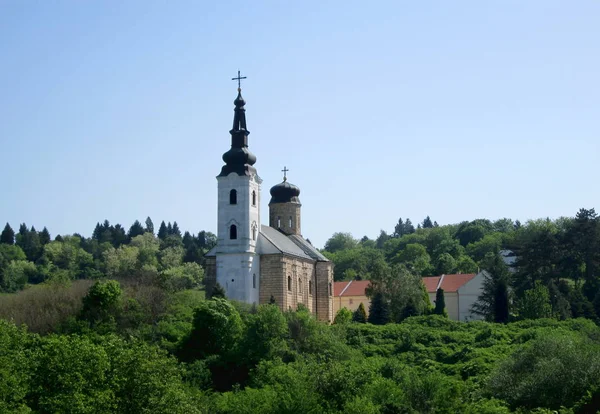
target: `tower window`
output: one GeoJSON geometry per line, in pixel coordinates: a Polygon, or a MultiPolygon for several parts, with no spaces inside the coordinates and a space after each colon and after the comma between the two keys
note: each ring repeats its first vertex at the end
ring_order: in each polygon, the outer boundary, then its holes
{"type": "Polygon", "coordinates": [[[230,204],[237,204],[237,191],[234,189],[233,188],[230,192],[229,199],[230,197],[230,204]]]}
{"type": "Polygon", "coordinates": [[[257,229],[258,228],[254,227],[252,229],[252,237],[255,242],[256,239],[256,235],[257,229]]]}
{"type": "Polygon", "coordinates": [[[312,295],[312,281],[309,281],[309,294],[312,295]]]}
{"type": "Polygon", "coordinates": [[[298,280],[298,293],[302,294],[302,282],[300,278],[298,280]]]}
{"type": "Polygon", "coordinates": [[[231,225],[230,228],[230,239],[233,239],[231,240],[237,239],[237,226],[235,225],[231,225]]]}
{"type": "Polygon", "coordinates": [[[289,226],[291,229],[292,225],[292,218],[290,215],[289,220],[289,226]]]}
{"type": "Polygon", "coordinates": [[[329,296],[332,296],[332,286],[331,281],[328,286],[329,288],[329,296]]]}
{"type": "Polygon", "coordinates": [[[281,219],[278,215],[277,220],[277,228],[280,228],[281,226],[281,219]]]}
{"type": "Polygon", "coordinates": [[[256,289],[256,274],[253,274],[253,288],[256,289]]]}
{"type": "Polygon", "coordinates": [[[252,205],[255,206],[256,206],[256,193],[254,190],[252,193],[252,205]]]}
{"type": "Polygon", "coordinates": [[[292,289],[292,279],[289,275],[288,277],[288,291],[291,291],[292,289]]]}

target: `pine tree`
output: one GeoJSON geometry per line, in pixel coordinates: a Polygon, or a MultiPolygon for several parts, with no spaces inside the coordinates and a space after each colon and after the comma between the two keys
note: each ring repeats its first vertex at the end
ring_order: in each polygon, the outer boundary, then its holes
{"type": "Polygon", "coordinates": [[[194,243],[194,239],[192,235],[188,232],[190,231],[186,231],[183,236],[182,242],[183,242],[184,247],[186,250],[190,248],[190,246],[194,243]]]}
{"type": "Polygon", "coordinates": [[[46,245],[47,244],[51,241],[51,237],[49,232],[47,228],[45,226],[42,231],[39,234],[40,241],[42,245],[46,245]]]}
{"type": "Polygon", "coordinates": [[[111,228],[111,235],[112,243],[114,247],[118,247],[123,244],[126,244],[128,240],[128,237],[126,233],[124,228],[119,224],[116,224],[115,226],[111,228]]]}
{"type": "Polygon", "coordinates": [[[429,216],[427,216],[424,220],[422,224],[422,228],[433,228],[433,224],[429,216]]]}
{"type": "Polygon", "coordinates": [[[398,222],[395,227],[394,230],[393,237],[395,238],[399,238],[403,236],[404,234],[405,229],[404,226],[405,226],[403,221],[402,218],[399,218],[398,222]]]}
{"type": "Polygon", "coordinates": [[[167,227],[167,235],[172,235],[173,233],[173,228],[171,222],[168,222],[167,227]]]}
{"type": "Polygon", "coordinates": [[[377,325],[383,325],[389,322],[390,318],[389,305],[381,292],[377,292],[374,297],[372,301],[369,309],[369,313],[368,322],[377,325]]]}
{"type": "Polygon", "coordinates": [[[135,220],[135,221],[130,228],[127,235],[129,240],[131,240],[135,237],[141,235],[143,235],[145,231],[144,228],[138,220],[135,220]]]}
{"type": "Polygon", "coordinates": [[[63,237],[59,234],[58,233],[54,240],[58,242],[62,242],[64,241],[63,237]]]}
{"type": "Polygon", "coordinates": [[[182,235],[178,225],[176,221],[175,222],[174,220],[172,229],[171,234],[176,236],[181,237],[181,235],[182,235]]]}
{"type": "Polygon", "coordinates": [[[15,241],[15,234],[8,222],[7,222],[4,228],[4,229],[0,235],[0,243],[8,244],[13,245],[15,241]]]}
{"type": "Polygon", "coordinates": [[[447,313],[445,307],[445,303],[444,290],[440,288],[438,288],[436,292],[436,296],[434,314],[442,315],[447,316],[447,313]]]}
{"type": "Polygon", "coordinates": [[[216,298],[226,298],[226,293],[223,287],[218,283],[216,283],[212,290],[211,298],[213,299],[216,298]]]}
{"type": "Polygon", "coordinates": [[[164,221],[162,221],[158,231],[157,236],[159,239],[164,241],[168,235],[168,230],[166,225],[164,221]]]}
{"type": "Polygon", "coordinates": [[[101,237],[102,232],[102,228],[99,222],[96,225],[92,234],[92,239],[99,241],[101,237]]]}
{"type": "Polygon", "coordinates": [[[411,234],[415,232],[415,229],[413,225],[412,224],[411,220],[407,218],[404,224],[404,234],[411,234]]]}
{"type": "Polygon", "coordinates": [[[355,322],[362,323],[366,323],[367,321],[367,317],[365,308],[362,302],[361,302],[359,306],[353,313],[352,320],[355,322]]]}
{"type": "Polygon", "coordinates": [[[145,232],[150,232],[148,233],[154,234],[154,225],[150,217],[148,216],[145,221],[145,232]]]}

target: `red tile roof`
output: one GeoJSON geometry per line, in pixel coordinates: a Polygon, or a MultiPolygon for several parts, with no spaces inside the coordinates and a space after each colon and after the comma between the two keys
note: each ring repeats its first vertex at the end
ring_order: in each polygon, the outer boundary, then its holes
{"type": "MultiPolygon", "coordinates": [[[[461,287],[474,278],[477,274],[473,273],[474,274],[453,274],[438,276],[427,276],[422,278],[424,284],[428,293],[435,293],[441,280],[441,288],[446,292],[456,292],[461,287]]],[[[369,285],[371,281],[365,280],[360,281],[352,281],[334,282],[334,296],[365,296],[365,290],[369,285]]]]}
{"type": "Polygon", "coordinates": [[[365,289],[369,286],[370,282],[369,280],[362,280],[360,281],[355,280],[351,281],[335,282],[334,285],[334,296],[365,296],[365,289]]]}
{"type": "Polygon", "coordinates": [[[472,274],[457,274],[443,275],[443,279],[440,287],[446,292],[456,292],[461,287],[474,278],[477,275],[474,273],[472,274]]]}
{"type": "Polygon", "coordinates": [[[436,292],[438,284],[439,284],[440,276],[429,276],[427,277],[423,277],[422,279],[425,286],[428,292],[436,292]]]}

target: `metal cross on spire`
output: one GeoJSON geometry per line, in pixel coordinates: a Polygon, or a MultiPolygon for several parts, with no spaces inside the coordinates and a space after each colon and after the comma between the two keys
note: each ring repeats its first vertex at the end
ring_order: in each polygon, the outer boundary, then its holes
{"type": "Polygon", "coordinates": [[[280,171],[284,172],[284,183],[287,179],[286,173],[290,171],[285,165],[283,170],[280,171]]]}
{"type": "Polygon", "coordinates": [[[231,79],[233,80],[237,80],[238,82],[238,89],[241,89],[241,80],[247,78],[246,76],[242,77],[240,72],[238,69],[238,73],[237,77],[231,79]]]}

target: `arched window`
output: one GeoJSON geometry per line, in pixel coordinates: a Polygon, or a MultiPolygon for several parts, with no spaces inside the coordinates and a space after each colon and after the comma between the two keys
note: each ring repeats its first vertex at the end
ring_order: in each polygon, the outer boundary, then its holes
{"type": "Polygon", "coordinates": [[[301,294],[302,294],[302,282],[300,278],[298,280],[298,293],[301,294]]]}
{"type": "Polygon", "coordinates": [[[256,289],[256,274],[253,274],[253,288],[256,289]]]}
{"type": "Polygon", "coordinates": [[[312,281],[309,281],[309,294],[312,295],[312,281]]]}
{"type": "Polygon", "coordinates": [[[237,226],[235,225],[231,225],[230,228],[230,239],[233,239],[231,240],[237,239],[237,226]]]}
{"type": "Polygon", "coordinates": [[[256,226],[253,226],[252,229],[252,237],[254,241],[256,240],[256,236],[257,230],[256,226]]]}
{"type": "Polygon", "coordinates": [[[288,291],[291,291],[292,289],[292,279],[289,275],[288,277],[288,291]]]}
{"type": "Polygon", "coordinates": [[[289,220],[289,226],[291,229],[292,225],[292,218],[290,215],[289,220]]]}
{"type": "Polygon", "coordinates": [[[230,200],[230,204],[237,204],[237,191],[234,189],[233,188],[230,192],[230,197],[229,195],[230,200]]]}
{"type": "Polygon", "coordinates": [[[329,286],[329,296],[332,296],[332,284],[330,281],[329,286]]]}
{"type": "Polygon", "coordinates": [[[252,193],[252,205],[255,206],[256,206],[256,193],[254,190],[252,193]]]}
{"type": "Polygon", "coordinates": [[[277,220],[277,228],[280,228],[281,226],[281,219],[278,215],[277,220]]]}

